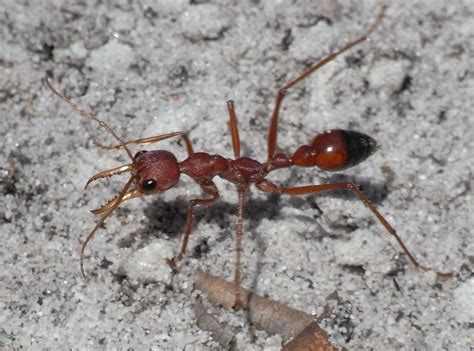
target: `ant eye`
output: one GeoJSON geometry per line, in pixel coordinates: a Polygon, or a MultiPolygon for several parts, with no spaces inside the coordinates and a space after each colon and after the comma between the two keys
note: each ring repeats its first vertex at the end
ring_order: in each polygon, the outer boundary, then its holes
{"type": "Polygon", "coordinates": [[[142,150],[140,151],[139,151],[135,154],[134,159],[138,157],[138,156],[143,154],[147,152],[146,150],[142,150]]]}
{"type": "Polygon", "coordinates": [[[154,190],[156,187],[156,181],[152,179],[148,179],[148,180],[143,181],[141,185],[141,189],[145,192],[148,192],[154,190]]]}

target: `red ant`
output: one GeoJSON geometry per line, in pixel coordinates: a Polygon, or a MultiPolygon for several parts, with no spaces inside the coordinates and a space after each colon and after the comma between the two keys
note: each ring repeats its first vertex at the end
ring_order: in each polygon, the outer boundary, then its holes
{"type": "MultiPolygon", "coordinates": [[[[365,160],[377,150],[377,144],[372,137],[355,131],[333,129],[317,134],[310,144],[301,146],[289,157],[283,153],[276,153],[278,121],[282,101],[291,88],[343,53],[360,43],[365,42],[381,21],[385,8],[382,9],[375,22],[364,35],[350,42],[332,54],[326,57],[286,85],[278,91],[268,133],[268,159],[263,163],[240,155],[240,141],[235,110],[233,101],[227,101],[234,159],[224,157],[203,152],[195,152],[186,132],[176,132],[125,142],[104,122],[95,115],[85,110],[59,92],[46,80],[48,87],[61,99],[70,105],[82,115],[97,122],[118,141],[119,145],[104,148],[113,149],[124,149],[131,160],[130,164],[103,171],[93,176],[88,180],[87,185],[98,179],[128,172],[132,175],[118,196],[99,208],[91,211],[95,214],[103,214],[82,245],[80,256],[81,274],[85,276],[83,263],[85,248],[98,229],[121,203],[132,198],[163,192],[177,185],[180,175],[184,174],[192,178],[209,197],[189,200],[186,223],[179,253],[173,258],[165,260],[173,269],[183,257],[186,251],[193,222],[193,210],[196,205],[211,206],[219,200],[220,194],[212,178],[218,176],[236,185],[239,198],[238,218],[236,225],[236,265],[234,278],[236,307],[241,307],[240,280],[240,258],[242,234],[242,224],[245,197],[252,183],[262,192],[295,195],[303,195],[332,190],[350,190],[368,207],[390,235],[394,237],[403,251],[414,265],[424,271],[432,270],[419,263],[407,248],[394,229],[355,184],[345,182],[294,187],[281,187],[267,180],[266,176],[272,171],[293,166],[306,167],[317,167],[325,171],[339,171],[356,165],[365,160]],[[149,151],[140,151],[133,156],[127,145],[146,145],[174,137],[178,137],[184,140],[188,155],[186,159],[180,162],[171,152],[163,150],[149,151]]],[[[453,273],[435,272],[440,277],[450,277],[453,273]]]]}

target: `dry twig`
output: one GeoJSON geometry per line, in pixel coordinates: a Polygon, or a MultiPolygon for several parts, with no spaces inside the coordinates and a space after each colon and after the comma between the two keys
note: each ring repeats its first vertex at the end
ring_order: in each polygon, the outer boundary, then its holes
{"type": "MultiPolygon", "coordinates": [[[[246,289],[241,289],[243,308],[248,312],[249,320],[256,328],[265,330],[268,334],[279,334],[285,342],[297,336],[297,337],[284,346],[284,350],[288,351],[293,350],[310,350],[333,351],[338,350],[330,344],[324,331],[319,326],[314,316],[287,306],[279,302],[264,298],[246,289]]],[[[226,281],[220,278],[198,270],[194,276],[194,281],[195,287],[208,297],[212,304],[225,307],[229,309],[234,308],[235,298],[235,284],[226,281]]]]}
{"type": "Polygon", "coordinates": [[[215,317],[208,313],[202,303],[201,298],[198,298],[194,305],[194,309],[197,320],[197,324],[201,329],[206,330],[212,333],[213,339],[226,349],[233,349],[234,345],[234,333],[229,326],[222,325],[215,317]]]}

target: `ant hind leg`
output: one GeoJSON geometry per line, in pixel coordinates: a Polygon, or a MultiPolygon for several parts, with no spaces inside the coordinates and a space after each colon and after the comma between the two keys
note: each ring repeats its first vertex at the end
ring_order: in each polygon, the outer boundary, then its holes
{"type": "Polygon", "coordinates": [[[268,162],[272,159],[275,153],[277,146],[278,122],[282,102],[288,91],[301,81],[307,78],[324,66],[335,59],[339,56],[353,47],[367,40],[369,36],[378,26],[383,19],[386,7],[387,6],[383,5],[375,21],[363,35],[354,40],[353,40],[335,52],[325,57],[300,75],[278,90],[275,101],[275,104],[270,123],[268,135],[268,162]]]}
{"type": "MultiPolygon", "coordinates": [[[[333,190],[351,190],[359,199],[373,214],[384,227],[388,233],[393,236],[403,251],[408,257],[414,266],[424,271],[433,271],[433,270],[419,263],[415,257],[408,249],[393,227],[389,223],[385,218],[375,207],[357,185],[350,183],[336,183],[295,187],[279,187],[267,180],[265,180],[257,184],[258,189],[265,192],[277,193],[291,195],[304,195],[333,190]]],[[[439,277],[449,277],[453,276],[453,272],[440,272],[434,271],[439,277]]]]}

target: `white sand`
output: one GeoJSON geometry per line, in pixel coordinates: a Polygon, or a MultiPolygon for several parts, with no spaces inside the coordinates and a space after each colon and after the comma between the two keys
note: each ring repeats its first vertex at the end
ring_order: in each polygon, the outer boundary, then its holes
{"type": "MultiPolygon", "coordinates": [[[[126,154],[103,151],[93,142],[114,143],[114,139],[54,97],[42,81],[48,71],[59,89],[99,114],[122,137],[129,139],[188,129],[196,150],[232,156],[225,100],[235,100],[244,154],[264,162],[266,155],[266,133],[276,90],[318,59],[362,33],[373,21],[379,7],[372,2],[328,2],[301,1],[287,6],[284,1],[247,1],[190,5],[184,1],[117,2],[116,6],[97,5],[95,1],[79,2],[32,1],[28,6],[5,0],[0,11],[0,138],[3,144],[0,153],[0,263],[0,349],[220,349],[209,333],[198,328],[192,306],[198,293],[192,290],[192,272],[198,267],[231,280],[233,272],[233,227],[237,195],[233,187],[217,179],[223,200],[212,209],[198,209],[189,254],[174,279],[163,260],[178,249],[188,200],[201,194],[198,187],[184,177],[181,185],[163,194],[124,203],[97,234],[86,251],[87,282],[79,274],[79,245],[96,220],[88,210],[99,206],[117,194],[126,181],[126,175],[100,181],[83,190],[88,178],[99,171],[126,163],[126,154]],[[198,260],[192,252],[207,241],[207,249],[198,260]]],[[[368,43],[361,44],[299,86],[284,102],[278,145],[289,154],[320,131],[334,127],[354,129],[372,135],[381,145],[381,150],[364,163],[339,175],[304,168],[273,173],[270,178],[279,184],[298,185],[344,180],[360,183],[421,262],[436,269],[460,272],[458,277],[445,281],[415,268],[369,212],[352,194],[324,194],[304,198],[270,197],[253,191],[247,206],[242,273],[245,286],[307,312],[317,313],[335,289],[346,302],[326,326],[334,342],[349,349],[466,350],[473,346],[474,300],[472,220],[474,82],[472,69],[474,24],[472,2],[438,0],[426,2],[403,1],[388,9],[384,21],[368,43]]],[[[238,349],[279,349],[281,340],[258,331],[254,341],[244,314],[214,309],[220,321],[235,328],[238,349]]],[[[172,141],[153,146],[174,151],[180,160],[186,156],[183,147],[172,141]]]]}

